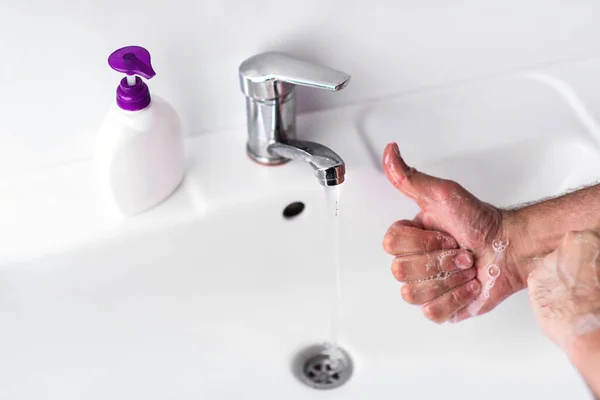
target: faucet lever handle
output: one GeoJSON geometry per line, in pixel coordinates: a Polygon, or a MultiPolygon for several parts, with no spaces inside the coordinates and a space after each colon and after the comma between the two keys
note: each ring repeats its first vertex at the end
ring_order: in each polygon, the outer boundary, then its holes
{"type": "Polygon", "coordinates": [[[246,96],[258,100],[271,100],[283,95],[292,90],[292,85],[298,85],[334,91],[340,90],[346,86],[350,79],[349,74],[296,59],[286,54],[277,52],[268,52],[253,56],[242,63],[239,68],[240,81],[242,90],[246,96]]]}

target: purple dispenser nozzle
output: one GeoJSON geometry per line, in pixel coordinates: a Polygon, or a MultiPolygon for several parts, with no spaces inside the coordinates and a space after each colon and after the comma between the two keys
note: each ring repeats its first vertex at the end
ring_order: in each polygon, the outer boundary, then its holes
{"type": "MultiPolygon", "coordinates": [[[[156,75],[151,65],[151,59],[150,54],[145,48],[138,46],[127,46],[114,51],[108,58],[109,65],[116,71],[124,73],[129,77],[137,75],[150,79],[156,75]]],[[[151,101],[150,93],[147,84],[142,81],[142,79],[136,76],[134,84],[130,84],[131,80],[126,77],[121,80],[116,92],[116,98],[117,104],[121,109],[129,111],[138,111],[147,107],[151,101]]]]}

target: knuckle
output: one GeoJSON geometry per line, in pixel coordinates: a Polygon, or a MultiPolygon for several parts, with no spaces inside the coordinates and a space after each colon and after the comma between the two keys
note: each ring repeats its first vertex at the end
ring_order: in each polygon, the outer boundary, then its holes
{"type": "Polygon", "coordinates": [[[595,230],[587,230],[581,233],[582,240],[583,239],[588,242],[593,244],[597,244],[600,243],[600,239],[599,232],[595,230]]]}
{"type": "Polygon", "coordinates": [[[466,293],[466,289],[465,291],[457,289],[450,291],[449,294],[450,298],[453,305],[457,306],[461,304],[465,301],[466,296],[467,297],[466,293]]]}
{"type": "Polygon", "coordinates": [[[411,182],[412,181],[414,176],[418,171],[413,167],[409,167],[404,173],[407,180],[407,181],[411,182]]]}
{"type": "Polygon", "coordinates": [[[565,234],[557,250],[565,251],[568,249],[578,251],[582,249],[587,246],[600,247],[600,232],[593,229],[578,231],[570,231],[565,234]]]}
{"type": "Polygon", "coordinates": [[[425,237],[421,237],[419,247],[423,250],[421,251],[430,252],[435,251],[439,249],[440,247],[440,241],[438,240],[436,235],[433,235],[429,233],[427,233],[425,237]]]}
{"type": "Polygon", "coordinates": [[[564,244],[568,244],[573,242],[576,241],[580,234],[580,232],[578,231],[569,231],[564,235],[562,243],[564,244]]]}
{"type": "Polygon", "coordinates": [[[457,182],[450,180],[445,180],[439,184],[436,188],[437,193],[436,193],[438,198],[442,199],[446,199],[452,195],[452,193],[454,193],[459,190],[460,186],[457,182]]]}
{"type": "Polygon", "coordinates": [[[428,255],[426,264],[425,265],[426,270],[430,271],[433,274],[442,273],[440,272],[445,272],[445,258],[440,259],[440,257],[434,253],[428,255]]]}
{"type": "Polygon", "coordinates": [[[457,308],[463,307],[466,304],[471,301],[478,296],[478,291],[469,291],[468,286],[471,281],[470,279],[469,282],[465,283],[461,286],[456,288],[449,293],[451,299],[452,307],[457,308]]]}
{"type": "Polygon", "coordinates": [[[475,278],[477,275],[477,270],[474,268],[470,268],[464,272],[465,276],[465,282],[475,278]]]}
{"type": "Polygon", "coordinates": [[[476,270],[472,267],[471,269],[452,274],[450,278],[442,282],[442,284],[445,289],[452,289],[474,278],[476,274],[476,270]]]}

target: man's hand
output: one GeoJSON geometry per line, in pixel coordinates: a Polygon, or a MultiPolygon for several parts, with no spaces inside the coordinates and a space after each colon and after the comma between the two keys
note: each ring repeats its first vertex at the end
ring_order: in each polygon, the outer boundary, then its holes
{"type": "Polygon", "coordinates": [[[600,230],[589,230],[581,232],[569,232],[555,251],[546,256],[537,268],[529,274],[528,282],[530,302],[540,325],[545,334],[556,344],[568,353],[570,347],[575,340],[596,330],[600,330],[600,264],[600,230]]]}
{"type": "Polygon", "coordinates": [[[530,274],[528,280],[530,302],[543,332],[556,344],[563,349],[597,395],[600,395],[600,264],[600,230],[590,230],[579,232],[568,232],[555,251],[546,256],[530,274]]]}
{"type": "Polygon", "coordinates": [[[396,144],[388,144],[384,153],[383,165],[388,180],[402,193],[416,202],[421,210],[413,221],[396,221],[389,229],[384,238],[384,249],[395,257],[392,266],[393,275],[403,284],[401,295],[408,303],[422,305],[424,314],[430,319],[439,323],[449,320],[454,322],[487,312],[512,294],[525,287],[525,280],[516,265],[512,240],[518,240],[509,221],[510,214],[481,201],[455,182],[426,175],[408,166],[402,158],[396,144]]]}

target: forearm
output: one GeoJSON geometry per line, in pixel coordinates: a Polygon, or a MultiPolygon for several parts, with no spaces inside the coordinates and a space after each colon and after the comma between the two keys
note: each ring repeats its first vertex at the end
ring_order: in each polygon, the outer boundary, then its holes
{"type": "Polygon", "coordinates": [[[543,201],[514,210],[508,211],[507,229],[512,232],[511,245],[516,247],[515,255],[524,283],[529,274],[537,265],[537,261],[554,250],[567,232],[572,231],[579,231],[600,226],[600,183],[559,197],[543,201]]]}
{"type": "Polygon", "coordinates": [[[581,337],[574,341],[568,350],[568,354],[569,358],[575,367],[583,377],[590,389],[594,394],[596,399],[600,399],[600,331],[596,331],[592,333],[581,337]]]}

